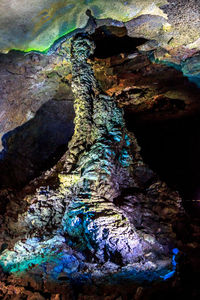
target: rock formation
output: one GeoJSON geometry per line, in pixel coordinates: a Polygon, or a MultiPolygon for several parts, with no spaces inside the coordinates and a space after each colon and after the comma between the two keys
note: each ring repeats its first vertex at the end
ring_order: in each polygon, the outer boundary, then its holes
{"type": "MultiPolygon", "coordinates": [[[[0,262],[4,272],[10,272],[17,275],[15,280],[19,283],[19,278],[31,278],[32,285],[36,284],[34,276],[40,276],[41,284],[46,284],[49,292],[48,283],[63,278],[81,278],[82,274],[90,274],[94,281],[98,282],[99,276],[96,272],[97,267],[101,277],[108,275],[112,276],[113,270],[120,277],[123,272],[132,272],[131,277],[136,281],[150,280],[169,277],[175,273],[175,256],[179,250],[172,250],[175,243],[175,236],[172,225],[182,211],[180,198],[177,192],[173,192],[143,163],[135,137],[128,133],[124,122],[122,109],[117,106],[115,99],[103,93],[98,85],[89,59],[94,50],[94,44],[86,35],[78,35],[72,42],[71,56],[72,66],[72,87],[75,98],[75,131],[67,152],[61,160],[63,165],[62,170],[58,175],[60,182],[59,187],[55,190],[45,187],[38,189],[36,193],[25,197],[26,208],[24,213],[19,213],[17,223],[7,217],[9,233],[4,232],[1,239],[9,243],[9,249],[5,249],[0,256],[0,262]],[[86,273],[83,268],[88,268],[86,273]]],[[[4,292],[9,290],[9,284],[7,289],[4,285],[4,292]]]]}

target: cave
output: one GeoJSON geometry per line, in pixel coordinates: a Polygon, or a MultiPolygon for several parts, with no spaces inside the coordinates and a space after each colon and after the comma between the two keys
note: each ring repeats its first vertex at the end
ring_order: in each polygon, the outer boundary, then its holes
{"type": "Polygon", "coordinates": [[[69,1],[68,5],[63,1],[47,0],[36,4],[11,0],[10,4],[4,2],[0,6],[0,11],[3,17],[0,21],[0,30],[3,38],[0,42],[0,135],[1,139],[0,152],[0,299],[50,300],[81,299],[113,300],[186,299],[198,300],[200,296],[199,280],[200,260],[199,256],[200,244],[200,180],[200,137],[199,128],[200,122],[199,81],[200,77],[199,18],[195,12],[200,8],[197,1],[113,1],[69,1]]]}

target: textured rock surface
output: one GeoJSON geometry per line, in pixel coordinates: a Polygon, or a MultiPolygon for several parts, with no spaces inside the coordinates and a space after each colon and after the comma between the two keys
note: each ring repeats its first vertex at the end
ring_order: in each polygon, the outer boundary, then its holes
{"type": "Polygon", "coordinates": [[[0,124],[0,136],[2,139],[0,159],[1,173],[1,186],[20,185],[26,183],[31,179],[38,175],[40,171],[48,168],[54,164],[57,159],[63,154],[66,149],[68,140],[72,137],[74,127],[73,122],[74,117],[73,100],[73,95],[67,78],[70,72],[70,66],[67,51],[64,52],[60,51],[59,54],[55,54],[48,57],[43,55],[32,54],[24,55],[20,53],[14,52],[7,55],[1,55],[0,60],[1,71],[0,72],[0,88],[1,96],[0,105],[1,109],[0,124]]]}
{"type": "Polygon", "coordinates": [[[33,118],[40,107],[51,99],[60,100],[68,100],[73,101],[73,95],[65,77],[70,73],[70,68],[67,59],[67,52],[64,56],[60,51],[59,55],[55,54],[49,56],[33,54],[27,54],[26,56],[17,52],[13,52],[9,54],[0,56],[0,87],[1,97],[0,134],[1,138],[4,133],[12,130],[33,118]],[[9,113],[9,118],[7,117],[9,113]]]}
{"type": "Polygon", "coordinates": [[[3,0],[0,5],[0,9],[2,16],[0,26],[0,36],[2,36],[0,47],[1,51],[6,51],[10,49],[30,50],[33,49],[43,51],[50,47],[54,41],[63,35],[76,29],[84,27],[87,24],[88,18],[85,13],[87,9],[91,9],[96,18],[102,19],[109,18],[120,21],[126,21],[143,14],[148,14],[166,16],[159,7],[167,3],[165,0],[160,1],[158,0],[154,1],[148,0],[143,1],[135,0],[124,1],[120,0],[101,1],[95,0],[74,1],[74,0],[67,1],[61,0],[60,1],[54,0],[37,1],[37,4],[33,1],[20,0],[7,2],[3,0]]]}
{"type": "MultiPolygon", "coordinates": [[[[47,56],[40,54],[30,54],[24,55],[17,52],[12,52],[7,55],[1,55],[0,61],[1,69],[0,79],[1,100],[0,105],[1,109],[0,134],[3,138],[3,143],[0,163],[1,167],[1,186],[11,186],[22,185],[55,163],[67,148],[67,143],[73,132],[72,121],[74,117],[73,106],[73,97],[71,89],[71,66],[69,60],[70,45],[67,40],[54,54],[47,56]]],[[[125,27],[115,27],[105,26],[98,29],[91,37],[97,42],[96,56],[103,54],[108,58],[95,58],[93,65],[96,78],[99,80],[101,87],[106,94],[115,96],[119,106],[125,109],[126,114],[133,115],[135,119],[161,119],[178,118],[196,113],[199,109],[199,91],[183,77],[179,71],[174,70],[170,67],[151,63],[146,54],[140,54],[136,48],[144,40],[127,38],[125,27]]],[[[184,72],[193,79],[198,77],[198,55],[183,63],[184,72]]]]}
{"type": "MultiPolygon", "coordinates": [[[[153,172],[146,170],[136,152],[134,158],[138,160],[134,162],[131,153],[131,141],[124,124],[122,113],[115,103],[113,99],[108,96],[102,94],[98,87],[93,74],[86,60],[90,56],[91,46],[88,40],[84,40],[80,39],[75,40],[72,51],[72,76],[72,85],[77,101],[75,104],[76,109],[75,130],[75,134],[69,146],[69,153],[66,159],[66,170],[69,171],[70,163],[74,168],[74,159],[79,158],[75,171],[80,170],[77,175],[81,174],[81,184],[77,183],[78,193],[76,199],[70,203],[68,215],[65,217],[69,227],[69,234],[71,233],[79,238],[80,232],[91,234],[91,237],[86,235],[85,240],[89,239],[90,244],[96,243],[97,257],[104,261],[106,256],[111,259],[111,255],[121,257],[122,263],[132,262],[150,251],[149,246],[142,234],[136,231],[134,227],[130,226],[127,221],[116,208],[112,203],[116,197],[120,196],[120,190],[128,188],[139,188],[141,183],[146,183],[153,178],[153,172]],[[93,220],[87,219],[90,212],[93,220]],[[81,231],[77,230],[77,223],[79,224],[81,231]],[[75,232],[73,232],[72,223],[75,227],[75,232]],[[84,153],[86,149],[90,149],[89,152],[84,153]],[[145,172],[147,178],[142,178],[145,172]],[[83,154],[80,157],[80,153],[84,150],[83,154]]],[[[165,252],[161,245],[157,244],[153,236],[148,236],[158,251],[165,252]]],[[[155,186],[163,184],[154,182],[155,186]]]]}
{"type": "Polygon", "coordinates": [[[59,159],[66,150],[68,142],[73,134],[74,127],[73,122],[74,115],[73,112],[73,101],[61,101],[51,100],[47,102],[38,110],[33,118],[21,126],[16,128],[16,129],[5,134],[2,140],[4,148],[1,152],[0,166],[1,170],[0,179],[1,177],[1,187],[18,186],[24,185],[26,183],[31,179],[39,175],[41,171],[50,168],[59,159]]]}
{"type": "Polygon", "coordinates": [[[176,250],[172,254],[172,248],[175,241],[175,234],[172,226],[178,215],[182,211],[180,198],[177,192],[172,192],[142,161],[136,139],[127,132],[123,118],[122,110],[118,108],[113,98],[102,93],[95,78],[91,67],[87,60],[93,50],[93,44],[88,38],[78,37],[73,41],[72,54],[72,87],[75,98],[75,133],[69,145],[69,150],[63,157],[57,169],[60,185],[57,189],[46,186],[41,187],[41,180],[49,177],[56,169],[48,172],[39,179],[33,182],[28,186],[16,198],[13,194],[7,195],[10,199],[1,229],[1,248],[0,261],[3,268],[1,290],[1,294],[14,293],[15,289],[12,285],[22,287],[21,294],[28,292],[22,288],[29,283],[36,291],[42,289],[47,292],[54,293],[60,288],[58,280],[65,281],[65,292],[70,289],[71,284],[77,280],[87,284],[92,282],[103,283],[110,277],[114,283],[127,278],[137,281],[153,280],[174,275],[176,266],[175,260],[176,250]],[[13,273],[13,275],[5,274],[5,271],[13,273]],[[38,184],[40,188],[33,192],[38,184]]]}
{"type": "MultiPolygon", "coordinates": [[[[87,9],[91,10],[96,19],[110,19],[103,21],[120,26],[125,25],[130,36],[138,37],[143,37],[154,42],[154,47],[158,48],[162,47],[168,51],[172,50],[185,52],[198,51],[200,43],[199,20],[199,2],[195,0],[185,1],[178,0],[174,1],[131,0],[129,1],[100,1],[94,0],[81,2],[72,0],[67,2],[63,1],[47,0],[35,3],[17,0],[19,1],[1,1],[0,9],[3,17],[1,18],[0,29],[2,38],[1,40],[0,49],[5,52],[10,49],[31,50],[38,50],[43,51],[49,48],[55,40],[62,36],[79,28],[84,28],[88,22],[88,17],[85,13],[87,9]],[[23,19],[19,16],[23,15],[23,19]]],[[[153,47],[148,43],[142,48],[147,49],[153,47]]],[[[102,25],[102,21],[97,21],[96,26],[102,25]]],[[[176,53],[170,52],[172,58],[176,53]]],[[[92,25],[88,23],[89,28],[92,25]]],[[[182,59],[184,58],[184,54],[182,54],[182,59]]]]}
{"type": "MultiPolygon", "coordinates": [[[[179,118],[197,113],[199,110],[199,89],[186,78],[180,71],[175,69],[169,65],[160,65],[156,63],[152,63],[150,59],[146,54],[142,54],[132,47],[132,51],[126,52],[124,45],[124,52],[107,58],[95,58],[94,66],[95,75],[99,82],[103,91],[111,96],[115,96],[119,106],[124,108],[125,112],[130,114],[134,114],[134,118],[140,119],[159,120],[179,118]]],[[[196,78],[198,71],[198,55],[188,60],[183,64],[184,73],[191,74],[191,78],[196,78]]],[[[107,31],[101,31],[105,33],[107,31]]]]}

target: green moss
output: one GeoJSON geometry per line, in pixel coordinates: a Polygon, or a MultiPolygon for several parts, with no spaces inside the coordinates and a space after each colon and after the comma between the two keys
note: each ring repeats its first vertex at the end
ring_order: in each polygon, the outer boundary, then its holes
{"type": "MultiPolygon", "coordinates": [[[[50,49],[54,47],[55,44],[59,43],[59,40],[64,37],[68,35],[76,29],[77,28],[73,27],[62,35],[61,36],[57,36],[54,41],[50,42],[49,42],[48,46],[44,45],[38,45],[34,47],[24,48],[23,46],[20,48],[11,48],[13,49],[12,50],[17,51],[23,52],[25,53],[32,52],[32,51],[41,53],[46,54],[50,51],[50,49]]],[[[11,49],[7,49],[10,50],[11,50],[11,49]]]]}

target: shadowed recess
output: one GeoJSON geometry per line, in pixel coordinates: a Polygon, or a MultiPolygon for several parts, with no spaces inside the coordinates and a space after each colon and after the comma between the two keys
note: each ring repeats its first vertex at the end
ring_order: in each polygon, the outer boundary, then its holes
{"type": "Polygon", "coordinates": [[[174,189],[177,189],[181,194],[183,198],[185,208],[195,215],[199,215],[200,209],[199,202],[191,200],[198,200],[200,196],[200,186],[199,182],[200,172],[200,161],[199,157],[200,147],[200,135],[199,131],[200,123],[200,117],[198,113],[194,116],[190,116],[175,120],[156,121],[139,122],[131,115],[127,111],[126,119],[129,130],[134,130],[141,148],[142,155],[145,161],[161,178],[163,180],[174,189]]]}
{"type": "Polygon", "coordinates": [[[26,183],[31,179],[37,176],[41,172],[53,166],[64,153],[66,151],[68,142],[72,136],[74,127],[73,123],[74,113],[72,101],[63,101],[49,100],[37,111],[33,119],[30,120],[26,123],[7,133],[2,137],[2,141],[4,148],[0,154],[0,178],[1,186],[20,186],[26,183]]]}
{"type": "Polygon", "coordinates": [[[106,58],[123,53],[129,54],[136,50],[137,50],[136,47],[145,43],[147,40],[143,38],[132,38],[126,35],[126,29],[124,28],[119,28],[111,26],[103,26],[97,29],[96,29],[95,33],[91,35],[91,36],[95,43],[96,47],[94,54],[95,57],[100,58],[106,58]],[[115,33],[116,30],[116,35],[115,33]]]}

